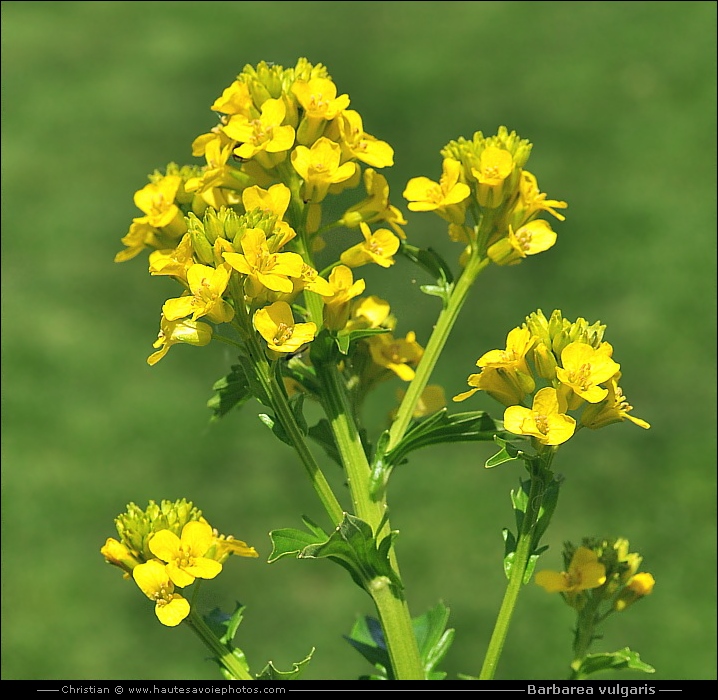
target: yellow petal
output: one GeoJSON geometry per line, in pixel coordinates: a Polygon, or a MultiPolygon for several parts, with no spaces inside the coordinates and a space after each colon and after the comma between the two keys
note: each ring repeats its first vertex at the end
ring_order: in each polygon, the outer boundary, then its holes
{"type": "Polygon", "coordinates": [[[178,594],[172,594],[171,600],[167,601],[161,600],[157,602],[155,609],[156,615],[161,623],[166,626],[172,627],[176,626],[189,615],[190,609],[190,605],[188,601],[178,594]]]}
{"type": "Polygon", "coordinates": [[[181,542],[179,537],[169,530],[165,529],[154,534],[149,541],[149,550],[159,559],[168,562],[175,558],[180,550],[181,542]]]}
{"type": "Polygon", "coordinates": [[[208,523],[199,521],[190,521],[183,527],[181,538],[181,542],[187,552],[187,548],[193,556],[203,557],[213,543],[214,538],[211,527],[208,523]]]}
{"type": "Polygon", "coordinates": [[[536,584],[544,588],[547,592],[551,593],[562,592],[568,590],[566,579],[566,574],[553,571],[541,571],[536,574],[535,579],[536,584]]]}

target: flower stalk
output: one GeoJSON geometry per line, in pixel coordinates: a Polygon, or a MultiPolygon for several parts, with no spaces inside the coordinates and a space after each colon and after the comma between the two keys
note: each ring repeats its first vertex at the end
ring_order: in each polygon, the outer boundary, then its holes
{"type": "Polygon", "coordinates": [[[503,648],[519,594],[522,587],[527,566],[535,544],[535,531],[543,502],[543,497],[551,478],[549,467],[555,453],[555,449],[549,449],[542,452],[530,468],[530,484],[527,505],[521,525],[508,582],[479,676],[479,680],[493,680],[503,648]]]}

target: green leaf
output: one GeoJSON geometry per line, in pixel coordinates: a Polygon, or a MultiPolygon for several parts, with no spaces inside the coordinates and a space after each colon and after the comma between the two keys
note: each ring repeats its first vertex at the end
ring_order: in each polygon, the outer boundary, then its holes
{"type": "Polygon", "coordinates": [[[412,620],[414,632],[416,637],[422,662],[427,680],[443,680],[447,674],[436,670],[437,665],[441,662],[448,651],[454,639],[455,629],[446,629],[450,611],[443,603],[439,602],[436,606],[417,618],[412,620]]]}
{"type": "Polygon", "coordinates": [[[528,442],[519,437],[512,435],[510,440],[505,439],[497,434],[493,440],[499,445],[500,450],[486,461],[485,468],[491,468],[504,463],[521,459],[527,461],[533,457],[522,449],[528,442]]]}
{"type": "MultiPolygon", "coordinates": [[[[294,444],[281,422],[277,420],[275,416],[265,413],[259,413],[258,417],[274,434],[278,439],[293,448],[294,444]]],[[[288,401],[291,410],[302,435],[306,436],[308,432],[306,421],[303,414],[303,406],[305,395],[302,392],[291,397],[288,401]]]]}
{"type": "Polygon", "coordinates": [[[207,406],[213,413],[210,421],[216,421],[223,417],[234,408],[242,405],[253,395],[248,381],[241,365],[232,365],[229,373],[215,382],[211,388],[217,393],[207,401],[207,406]]]}
{"type": "Polygon", "coordinates": [[[494,440],[499,427],[489,414],[483,411],[476,411],[466,412],[449,415],[446,407],[430,416],[414,423],[399,443],[383,457],[384,463],[392,466],[400,462],[411,452],[426,446],[449,442],[463,442],[490,441],[494,440]]]}
{"type": "Polygon", "coordinates": [[[321,419],[317,424],[309,428],[307,433],[310,438],[323,448],[328,457],[338,464],[341,468],[343,466],[340,454],[329,422],[325,419],[321,419]]]}
{"type": "Polygon", "coordinates": [[[359,339],[379,334],[383,334],[389,332],[389,329],[385,328],[369,328],[365,329],[345,330],[340,331],[336,334],[335,341],[341,353],[345,355],[349,355],[349,349],[352,343],[359,339]]]}
{"type": "MultiPolygon", "coordinates": [[[[208,615],[202,617],[221,643],[237,660],[245,671],[249,674],[249,664],[243,651],[232,644],[242,620],[245,607],[236,602],[234,613],[229,615],[218,608],[213,609],[208,615]]],[[[219,665],[221,673],[226,680],[241,680],[230,673],[218,657],[213,660],[219,665]]]]}
{"type": "Polygon", "coordinates": [[[385,449],[390,437],[390,432],[386,429],[380,436],[377,442],[369,480],[370,494],[373,500],[377,501],[384,497],[392,467],[391,462],[385,459],[385,449]]]}
{"type": "Polygon", "coordinates": [[[400,590],[402,589],[401,581],[389,563],[388,552],[392,541],[397,533],[391,533],[377,546],[371,528],[368,523],[346,512],[342,521],[326,541],[309,544],[297,554],[297,558],[328,558],[339,564],[348,571],[357,585],[365,589],[370,582],[382,577],[386,578],[389,584],[400,590]]]}
{"type": "Polygon", "coordinates": [[[281,528],[283,529],[274,530],[269,533],[273,545],[273,549],[267,563],[272,563],[285,556],[294,555],[298,557],[305,547],[325,541],[327,537],[325,533],[320,534],[314,530],[311,533],[293,528],[281,528]]]}
{"type": "Polygon", "coordinates": [[[265,667],[260,673],[256,675],[256,680],[272,680],[279,681],[296,680],[304,669],[304,667],[311,659],[315,650],[313,647],[306,658],[299,662],[295,662],[289,671],[278,671],[270,660],[265,667]]]}
{"type": "Polygon", "coordinates": [[[222,644],[229,645],[231,644],[242,621],[245,608],[246,607],[236,602],[234,612],[230,615],[218,608],[213,609],[208,615],[202,617],[210,628],[219,639],[222,644]]]}
{"type": "Polygon", "coordinates": [[[257,415],[261,422],[265,424],[274,434],[279,440],[290,446],[293,446],[291,440],[282,426],[280,422],[276,421],[274,417],[268,414],[261,413],[257,415]]]}
{"type": "Polygon", "coordinates": [[[585,678],[591,675],[602,672],[612,670],[634,670],[649,673],[655,673],[655,668],[642,661],[638,653],[633,651],[628,647],[615,652],[591,654],[587,655],[583,660],[580,667],[577,671],[577,675],[585,678]]]}
{"type": "MultiPolygon", "coordinates": [[[[436,667],[448,651],[454,636],[454,629],[446,629],[450,610],[440,603],[417,618],[412,619],[412,625],[419,649],[420,656],[427,680],[443,680],[446,676],[445,672],[437,671],[436,667]]],[[[364,615],[356,621],[349,636],[344,638],[378,671],[374,675],[363,677],[367,679],[393,680],[390,658],[386,646],[382,628],[378,620],[364,615]]]]}
{"type": "Polygon", "coordinates": [[[445,308],[448,304],[449,298],[453,288],[453,275],[449,266],[443,258],[432,248],[422,249],[402,241],[399,253],[403,255],[426,271],[435,280],[435,284],[423,285],[419,288],[425,293],[441,297],[445,308]]]}
{"type": "Polygon", "coordinates": [[[395,680],[391,671],[390,658],[386,646],[382,628],[378,620],[367,616],[361,616],[355,623],[349,635],[344,637],[369,663],[377,669],[378,674],[363,677],[359,680],[395,680]]]}

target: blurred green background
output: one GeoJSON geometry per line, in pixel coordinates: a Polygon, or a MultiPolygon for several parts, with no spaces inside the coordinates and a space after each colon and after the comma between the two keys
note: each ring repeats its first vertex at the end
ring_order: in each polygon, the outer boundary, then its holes
{"type": "MultiPolygon", "coordinates": [[[[189,630],[162,628],[147,600],[98,554],[125,503],[186,497],[195,501],[213,525],[258,547],[260,560],[231,560],[224,575],[203,589],[207,604],[230,608],[236,598],[249,607],[237,639],[257,670],[270,658],[282,668],[318,647],[305,679],[355,678],[369,667],[342,639],[358,615],[372,612],[370,600],[329,562],[267,561],[270,529],[300,525],[299,514],[322,517],[295,457],[259,424],[253,403],[211,428],[205,402],[233,359],[222,347],[176,348],[154,369],[146,366],[162,302],[177,290],[167,281],[148,277],[145,256],[119,266],[112,261],[136,209],[131,199],[151,171],[172,161],[191,163],[190,142],[216,122],[208,107],[244,66],[264,60],[291,67],[301,55],[324,65],[363,117],[366,130],[394,146],[397,165],[386,172],[396,205],[410,176],[440,176],[440,149],[449,140],[505,125],[535,143],[529,167],[550,197],[570,202],[555,248],[514,268],[490,268],[480,279],[434,375],[450,396],[462,390],[479,354],[502,346],[507,332],[536,308],[605,322],[635,414],[653,424],[649,432],[627,423],[580,435],[562,449],[555,467],[566,477],[542,566],[559,568],[561,543],[588,535],[628,537],[657,581],[653,596],[608,623],[599,650],[632,646],[658,671],[647,679],[715,679],[715,14],[715,2],[2,2],[2,222],[3,514],[2,677],[6,679],[215,679],[220,675],[189,630]]],[[[519,482],[520,468],[482,469],[490,447],[473,445],[426,449],[397,471],[390,486],[393,526],[401,531],[397,549],[413,615],[443,601],[450,607],[457,640],[444,665],[450,676],[478,671],[503,591],[501,527],[513,525],[508,493],[519,482]]],[[[523,590],[499,670],[500,679],[561,679],[570,659],[572,614],[559,600],[532,585],[523,590]]],[[[425,343],[439,302],[417,290],[422,275],[401,261],[390,271],[362,268],[370,290],[392,300],[401,333],[414,328],[425,343]]],[[[434,246],[455,261],[458,251],[434,216],[411,214],[408,232],[413,243],[434,246]]],[[[368,423],[380,429],[399,381],[376,394],[368,423]]],[[[461,408],[501,409],[478,395],[461,408]]]]}

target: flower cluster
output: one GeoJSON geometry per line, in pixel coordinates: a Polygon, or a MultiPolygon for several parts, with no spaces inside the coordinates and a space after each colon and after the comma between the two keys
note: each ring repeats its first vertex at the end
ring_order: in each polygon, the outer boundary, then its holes
{"type": "Polygon", "coordinates": [[[613,360],[613,347],[602,339],[606,327],[598,322],[590,325],[582,317],[571,323],[556,309],[548,320],[540,310],[527,317],[523,325],[508,332],[505,349],[488,351],[476,363],[481,372],[469,376],[468,383],[471,389],[454,397],[454,401],[462,401],[481,389],[507,407],[504,414],[504,426],[507,431],[532,438],[536,445],[556,446],[565,442],[581,427],[595,429],[627,419],[643,428],[651,427],[646,421],[630,415],[631,408],[618,384],[621,376],[620,365],[613,360]]]}
{"type": "Polygon", "coordinates": [[[556,234],[546,220],[536,218],[544,211],[562,221],[565,217],[555,210],[567,208],[566,202],[547,199],[546,194],[540,192],[535,176],[524,168],[531,151],[531,143],[502,126],[496,136],[486,137],[477,131],[470,141],[462,138],[451,142],[442,150],[442,174],[438,183],[424,176],[411,179],[403,192],[411,211],[432,211],[449,223],[448,232],[452,240],[464,243],[466,247],[462,260],[473,252],[499,265],[512,265],[521,262],[525,257],[545,251],[555,244],[556,234]]]}
{"type": "Polygon", "coordinates": [[[145,595],[155,602],[155,612],[161,623],[167,626],[176,626],[190,614],[190,603],[176,591],[174,587],[183,588],[192,584],[197,579],[212,579],[221,572],[223,564],[231,554],[248,557],[257,557],[258,553],[244,542],[216,533],[190,501],[182,500],[174,502],[163,500],[159,505],[152,500],[144,511],[133,503],[128,504],[127,511],[115,520],[119,539],[108,538],[101,551],[107,562],[121,568],[127,577],[131,576],[145,595]]]}
{"type": "Polygon", "coordinates": [[[271,357],[293,354],[314,339],[323,326],[337,332],[348,321],[347,302],[363,291],[363,280],[354,280],[351,269],[372,263],[386,268],[393,264],[406,221],[400,211],[389,203],[389,184],[377,170],[393,165],[393,148],[365,131],[360,113],[350,108],[349,95],[339,93],[323,65],[300,59],[293,69],[264,63],[246,67],[211,106],[219,122],[208,132],[197,137],[192,144],[193,155],[204,159],[204,165],[168,165],[164,172],[156,171],[133,199],[143,215],[135,218],[122,241],[125,247],[115,258],[120,263],[149,248],[149,274],[169,276],[183,287],[181,294],[163,304],[159,334],[148,362],[155,365],[177,343],[203,346],[211,342],[218,324],[232,324],[240,334],[257,333],[265,341],[271,357]],[[323,233],[335,227],[360,230],[363,241],[345,246],[338,260],[328,266],[324,276],[313,266],[312,255],[324,247],[323,233]],[[335,221],[323,221],[323,202],[328,197],[363,185],[366,196],[335,221]],[[314,307],[325,311],[312,314],[294,302],[303,291],[316,295],[314,307]]]}
{"type": "Polygon", "coordinates": [[[613,540],[585,539],[580,547],[576,547],[569,542],[565,543],[563,555],[566,571],[560,572],[543,570],[537,573],[535,579],[536,583],[550,593],[559,592],[569,605],[580,612],[591,599],[596,604],[607,602],[611,612],[621,612],[641,598],[651,593],[655,583],[653,576],[646,572],[638,572],[643,558],[639,554],[629,552],[629,541],[623,538],[613,540]]]}

